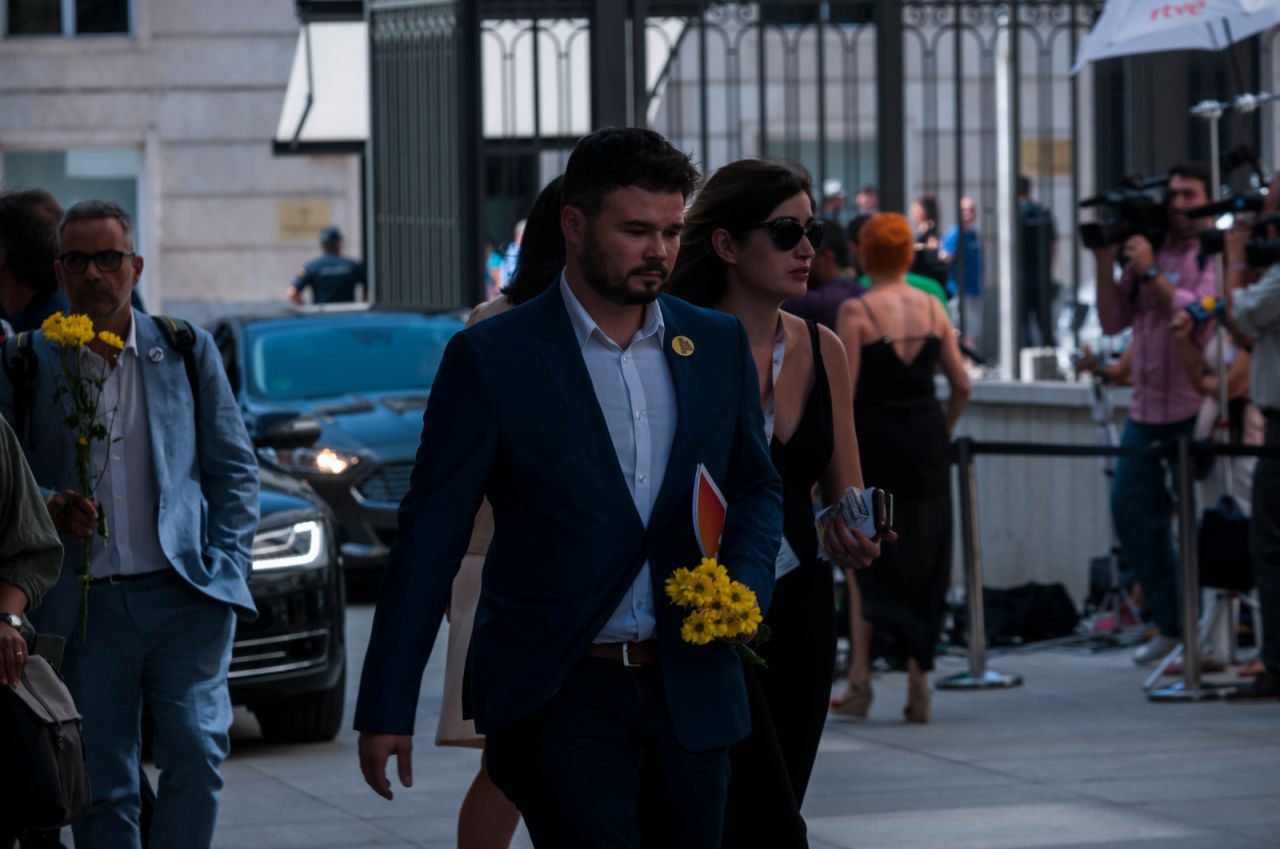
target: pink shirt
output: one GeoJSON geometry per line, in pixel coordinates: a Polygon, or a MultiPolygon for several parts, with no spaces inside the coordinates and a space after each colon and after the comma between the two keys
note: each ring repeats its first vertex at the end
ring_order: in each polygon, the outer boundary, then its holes
{"type": "MultiPolygon", "coordinates": [[[[1215,294],[1215,260],[1209,258],[1202,270],[1199,260],[1199,242],[1192,239],[1166,242],[1156,253],[1156,263],[1175,288],[1172,307],[1162,308],[1150,286],[1135,281],[1131,271],[1126,270],[1117,284],[1117,297],[1113,310],[1099,315],[1103,329],[1110,336],[1132,325],[1133,333],[1131,371],[1134,389],[1129,418],[1141,424],[1168,424],[1194,418],[1200,409],[1201,397],[1186,375],[1169,328],[1173,315],[1195,301],[1215,294]],[[1131,297],[1134,285],[1139,287],[1136,300],[1131,297]]],[[[1208,334],[1208,326],[1201,332],[1208,334]]]]}

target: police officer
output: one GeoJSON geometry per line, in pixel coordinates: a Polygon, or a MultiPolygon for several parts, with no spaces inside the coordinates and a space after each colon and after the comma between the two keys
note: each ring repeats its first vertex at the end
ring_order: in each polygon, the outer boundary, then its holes
{"type": "Polygon", "coordinates": [[[328,227],[320,233],[320,242],[324,255],[308,263],[301,271],[288,290],[287,295],[293,303],[299,305],[303,304],[302,291],[310,286],[312,293],[312,301],[317,304],[351,302],[356,300],[356,285],[361,287],[360,301],[367,300],[367,283],[363,264],[355,260],[342,256],[343,238],[341,231],[336,227],[328,227]]]}

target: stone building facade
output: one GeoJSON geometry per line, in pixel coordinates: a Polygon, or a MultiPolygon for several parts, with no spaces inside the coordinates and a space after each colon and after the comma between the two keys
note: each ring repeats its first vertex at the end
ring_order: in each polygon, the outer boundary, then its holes
{"type": "Polygon", "coordinates": [[[291,0],[115,0],[27,0],[0,4],[0,185],[48,187],[63,204],[101,196],[121,202],[137,219],[140,250],[148,261],[141,288],[149,309],[200,320],[248,305],[280,304],[297,268],[318,253],[317,234],[332,223],[347,234],[347,253],[359,254],[362,242],[361,163],[356,156],[274,156],[271,148],[300,31],[291,0]]]}

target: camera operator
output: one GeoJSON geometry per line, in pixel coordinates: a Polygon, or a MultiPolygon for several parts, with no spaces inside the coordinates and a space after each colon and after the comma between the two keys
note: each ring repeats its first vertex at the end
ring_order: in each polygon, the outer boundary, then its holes
{"type": "MultiPolygon", "coordinates": [[[[1237,225],[1225,238],[1226,283],[1228,307],[1228,325],[1234,332],[1252,337],[1238,340],[1247,346],[1252,344],[1251,387],[1254,403],[1266,414],[1265,447],[1280,448],[1280,264],[1272,264],[1259,279],[1248,271],[1246,244],[1251,232],[1247,225],[1237,225]]],[[[1228,696],[1233,699],[1280,698],[1280,458],[1262,457],[1256,465],[1252,501],[1251,547],[1263,623],[1261,658],[1265,668],[1251,684],[1228,696]]],[[[1261,213],[1265,216],[1274,214],[1280,206],[1280,177],[1274,179],[1261,213]]]]}
{"type": "MultiPolygon", "coordinates": [[[[1111,336],[1133,326],[1131,373],[1134,392],[1121,443],[1122,447],[1145,448],[1157,442],[1192,434],[1201,396],[1186,374],[1169,326],[1174,313],[1215,292],[1214,266],[1201,255],[1196,233],[1204,222],[1189,218],[1187,211],[1208,202],[1209,176],[1204,166],[1186,163],[1170,168],[1166,204],[1168,231],[1158,251],[1146,235],[1129,236],[1121,249],[1114,245],[1093,248],[1097,267],[1097,307],[1103,331],[1111,336]],[[1126,266],[1118,284],[1113,277],[1118,251],[1126,266]]],[[[1176,647],[1180,634],[1177,575],[1171,523],[1173,501],[1164,461],[1154,455],[1119,457],[1110,496],[1112,515],[1124,559],[1134,567],[1159,633],[1135,652],[1134,659],[1139,665],[1157,662],[1176,647]]]]}

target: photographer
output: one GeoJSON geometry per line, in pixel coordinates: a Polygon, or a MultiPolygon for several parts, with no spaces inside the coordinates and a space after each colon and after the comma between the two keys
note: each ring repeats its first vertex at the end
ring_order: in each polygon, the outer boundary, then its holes
{"type": "MultiPolygon", "coordinates": [[[[1252,344],[1251,386],[1254,402],[1266,415],[1265,445],[1273,449],[1280,446],[1280,264],[1273,264],[1259,279],[1247,286],[1246,241],[1250,235],[1248,226],[1238,226],[1226,235],[1225,247],[1228,324],[1233,330],[1253,337],[1239,341],[1252,344]]],[[[1263,625],[1261,655],[1265,670],[1249,685],[1231,694],[1231,698],[1255,699],[1280,697],[1280,459],[1263,456],[1256,465],[1253,490],[1251,543],[1263,625]]],[[[1272,184],[1262,211],[1263,216],[1275,213],[1280,199],[1280,180],[1279,176],[1272,184]]]]}
{"type": "MultiPolygon", "coordinates": [[[[1202,222],[1189,218],[1187,211],[1208,202],[1209,175],[1202,165],[1180,163],[1169,170],[1166,206],[1168,230],[1158,251],[1146,235],[1131,235],[1123,244],[1094,247],[1097,268],[1097,308],[1104,333],[1112,335],[1133,327],[1131,372],[1134,392],[1121,443],[1123,447],[1144,448],[1191,433],[1200,405],[1200,393],[1187,376],[1169,326],[1173,315],[1193,302],[1215,293],[1214,266],[1201,255],[1196,233],[1202,222]],[[1119,253],[1126,267],[1118,284],[1114,279],[1114,267],[1119,253]]],[[[1166,463],[1153,454],[1119,457],[1112,488],[1110,508],[1124,559],[1134,567],[1159,633],[1135,652],[1134,659],[1139,665],[1157,662],[1176,647],[1180,634],[1177,576],[1171,524],[1173,497],[1168,485],[1166,463]]]]}

